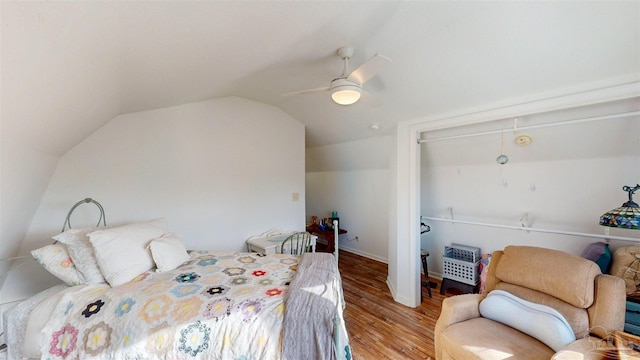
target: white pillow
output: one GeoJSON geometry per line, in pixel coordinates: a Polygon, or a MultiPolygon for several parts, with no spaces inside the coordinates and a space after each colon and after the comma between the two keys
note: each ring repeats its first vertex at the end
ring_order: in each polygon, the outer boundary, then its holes
{"type": "Polygon", "coordinates": [[[149,242],[153,239],[160,237],[167,232],[167,224],[164,218],[97,231],[88,234],[92,244],[97,261],[103,276],[111,286],[117,286],[128,282],[137,276],[153,268],[154,264],[152,257],[148,249],[149,242]]]}
{"type": "Polygon", "coordinates": [[[519,298],[505,291],[499,290],[493,290],[487,296],[479,305],[479,309],[482,316],[504,324],[527,334],[537,339],[547,345],[556,352],[561,350],[571,343],[576,340],[575,335],[571,327],[567,321],[559,312],[552,308],[547,306],[530,302],[519,298]]]}
{"type": "Polygon", "coordinates": [[[89,240],[88,234],[101,228],[94,227],[84,228],[70,229],[52,238],[66,245],[69,251],[70,256],[76,266],[80,276],[80,284],[100,284],[106,282],[97,263],[94,253],[93,247],[89,240]]]}
{"type": "Polygon", "coordinates": [[[69,286],[80,285],[80,275],[77,270],[75,265],[68,252],[67,246],[61,243],[56,243],[37,249],[31,251],[32,256],[48,271],[69,286]]]}
{"type": "Polygon", "coordinates": [[[158,272],[170,271],[178,267],[190,258],[186,250],[186,248],[180,236],[172,233],[168,233],[159,238],[152,240],[149,246],[158,272]]]}

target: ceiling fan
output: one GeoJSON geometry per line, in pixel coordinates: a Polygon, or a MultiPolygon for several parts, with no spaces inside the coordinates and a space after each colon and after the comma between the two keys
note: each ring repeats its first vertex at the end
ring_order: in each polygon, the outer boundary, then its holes
{"type": "Polygon", "coordinates": [[[349,74],[348,72],[348,61],[353,55],[354,51],[352,47],[345,46],[338,49],[337,53],[344,61],[344,69],[342,74],[331,81],[328,87],[323,87],[293,92],[282,94],[282,96],[291,96],[308,94],[329,91],[334,102],[341,105],[350,105],[356,103],[360,98],[362,93],[366,93],[368,97],[374,98],[374,96],[363,90],[362,85],[367,81],[372,78],[387,64],[392,60],[377,53],[349,74]]]}

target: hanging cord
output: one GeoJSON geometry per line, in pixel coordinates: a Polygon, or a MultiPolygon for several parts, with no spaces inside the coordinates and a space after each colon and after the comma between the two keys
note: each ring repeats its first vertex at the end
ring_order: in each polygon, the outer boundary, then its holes
{"type": "Polygon", "coordinates": [[[106,220],[104,210],[101,204],[94,200],[90,198],[85,199],[80,201],[75,204],[69,211],[63,225],[62,232],[64,232],[67,228],[71,230],[70,218],[74,210],[80,205],[87,203],[93,203],[99,208],[100,212],[100,216],[97,225],[98,227],[102,221],[103,226],[106,226],[106,220]]]}

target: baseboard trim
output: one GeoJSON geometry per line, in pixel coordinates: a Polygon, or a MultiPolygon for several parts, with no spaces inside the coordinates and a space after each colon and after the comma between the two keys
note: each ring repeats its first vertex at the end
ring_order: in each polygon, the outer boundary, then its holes
{"type": "Polygon", "coordinates": [[[402,297],[398,297],[397,292],[397,291],[393,286],[388,277],[386,280],[387,287],[388,286],[394,300],[395,301],[399,303],[408,307],[415,308],[416,306],[406,298],[402,297]]]}
{"type": "Polygon", "coordinates": [[[388,264],[388,259],[372,254],[348,247],[340,246],[339,249],[342,250],[361,256],[387,264],[388,264]]]}

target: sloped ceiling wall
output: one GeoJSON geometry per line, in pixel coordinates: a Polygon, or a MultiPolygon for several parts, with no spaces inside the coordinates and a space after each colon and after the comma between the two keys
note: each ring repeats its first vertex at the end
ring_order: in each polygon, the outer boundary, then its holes
{"type": "Polygon", "coordinates": [[[276,106],[307,125],[306,146],[317,146],[376,136],[365,129],[373,121],[381,125],[381,133],[390,134],[398,121],[456,110],[539,92],[618,77],[638,78],[640,55],[640,2],[579,2],[399,2],[218,2],[174,1],[58,2],[2,1],[2,107],[3,137],[13,138],[43,152],[59,156],[117,115],[227,96],[239,96],[276,106]],[[342,72],[343,62],[334,54],[338,47],[351,44],[356,50],[351,62],[351,70],[378,51],[394,60],[364,87],[383,101],[383,106],[371,107],[364,103],[349,108],[333,104],[326,93],[292,98],[280,97],[281,93],[324,86],[342,72]]]}
{"type": "MultiPolygon", "coordinates": [[[[38,151],[24,144],[3,138],[0,145],[0,259],[7,259],[13,257],[17,254],[31,222],[58,162],[58,157],[38,151]]],[[[11,265],[10,261],[1,261],[0,266],[0,288],[11,265]]],[[[2,293],[0,293],[0,304],[2,297],[2,293]]]]}

